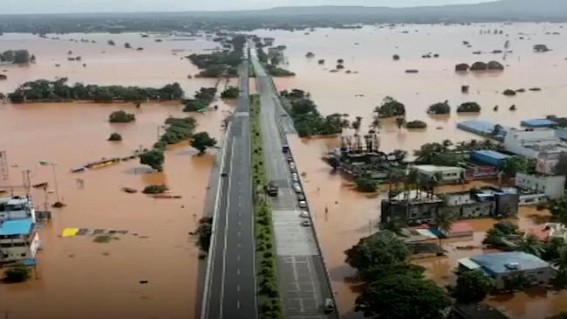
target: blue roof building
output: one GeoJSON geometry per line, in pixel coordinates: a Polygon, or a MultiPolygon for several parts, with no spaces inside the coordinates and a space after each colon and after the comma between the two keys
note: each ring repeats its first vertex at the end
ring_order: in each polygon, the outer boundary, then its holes
{"type": "Polygon", "coordinates": [[[527,120],[521,121],[520,125],[523,127],[530,128],[547,128],[556,126],[558,123],[554,121],[547,119],[531,119],[527,120]]]}
{"type": "Polygon", "coordinates": [[[0,223],[0,236],[24,235],[29,235],[33,230],[33,225],[34,225],[33,221],[30,217],[29,219],[24,219],[8,220],[0,223]]]}
{"type": "Polygon", "coordinates": [[[478,269],[483,271],[486,275],[492,278],[495,282],[497,289],[505,289],[507,280],[511,277],[517,275],[522,275],[530,281],[532,285],[540,285],[547,284],[555,275],[555,270],[551,268],[550,264],[546,262],[534,255],[521,252],[503,252],[501,253],[496,253],[479,255],[459,260],[459,270],[462,271],[474,270],[478,269]]]}

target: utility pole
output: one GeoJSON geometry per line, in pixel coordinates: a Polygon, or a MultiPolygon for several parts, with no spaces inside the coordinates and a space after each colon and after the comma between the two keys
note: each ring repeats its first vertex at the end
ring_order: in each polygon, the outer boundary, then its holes
{"type": "Polygon", "coordinates": [[[57,202],[60,202],[60,200],[58,188],[58,184],[56,172],[56,165],[55,163],[51,163],[53,176],[54,180],[55,193],[56,195],[57,202]]]}

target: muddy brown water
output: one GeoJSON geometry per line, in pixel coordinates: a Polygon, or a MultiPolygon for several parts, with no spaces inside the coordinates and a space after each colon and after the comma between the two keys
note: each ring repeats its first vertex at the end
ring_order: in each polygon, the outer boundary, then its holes
{"type": "MultiPolygon", "coordinates": [[[[287,66],[298,74],[295,78],[275,79],[278,89],[300,88],[311,93],[322,114],[341,113],[363,117],[363,131],[371,122],[373,110],[385,96],[392,96],[406,104],[408,120],[419,119],[430,125],[426,130],[408,131],[398,129],[393,120],[383,121],[380,136],[382,150],[403,149],[411,152],[424,143],[449,139],[456,142],[476,137],[457,129],[455,123],[472,118],[485,119],[512,126],[518,126],[521,120],[542,117],[548,114],[566,115],[565,108],[567,79],[563,75],[567,70],[567,45],[563,24],[485,24],[468,26],[397,26],[393,28],[365,27],[359,30],[340,30],[320,29],[307,35],[302,32],[272,31],[258,31],[257,34],[275,37],[278,44],[287,45],[287,66]],[[505,72],[495,72],[458,74],[454,73],[454,65],[461,62],[489,61],[498,60],[506,65],[505,72]],[[453,108],[450,116],[437,117],[425,114],[429,105],[447,99],[453,108]],[[465,101],[477,101],[484,107],[479,115],[456,115],[455,106],[465,101]],[[525,88],[542,87],[542,92],[528,92],[512,97],[505,97],[500,93],[507,88],[525,88]],[[510,40],[510,49],[514,51],[503,60],[503,54],[472,55],[472,51],[490,51],[503,48],[506,40],[510,40]],[[545,42],[554,51],[539,55],[532,52],[532,45],[545,42]],[[329,72],[340,58],[345,59],[345,69],[359,73],[329,72]],[[481,35],[480,30],[504,29],[504,35],[481,35]],[[422,59],[421,55],[429,52],[440,53],[439,59],[422,59]],[[470,85],[470,94],[460,94],[460,85],[470,85]],[[405,74],[405,69],[419,69],[419,74],[405,74]],[[309,50],[317,55],[310,60],[304,56],[309,50]],[[392,54],[400,54],[402,58],[397,62],[392,61],[392,54]],[[463,40],[471,42],[473,48],[467,48],[462,44],[463,40]],[[507,109],[514,103],[518,109],[515,113],[507,109]],[[326,59],[325,66],[317,65],[318,59],[326,59]],[[562,35],[545,35],[558,30],[562,35]],[[499,112],[492,111],[494,105],[499,105],[499,112]]],[[[305,173],[304,179],[317,230],[342,318],[362,318],[353,309],[357,285],[350,279],[355,272],[345,262],[344,251],[369,234],[380,217],[380,196],[356,193],[349,182],[339,175],[330,173],[330,169],[320,159],[321,155],[338,144],[336,139],[300,139],[290,136],[290,142],[300,171],[305,173]]],[[[511,318],[528,319],[541,318],[567,309],[567,292],[551,292],[532,291],[511,296],[488,297],[488,302],[506,312],[511,318]]],[[[460,258],[487,252],[479,248],[472,250],[457,250],[456,246],[479,245],[485,234],[495,221],[490,219],[470,221],[475,230],[474,237],[444,242],[444,248],[448,250],[448,257],[422,259],[414,262],[427,268],[426,275],[443,285],[452,282],[455,278],[452,272],[460,258]]],[[[531,208],[522,208],[516,221],[523,230],[545,221],[546,214],[531,208]]],[[[460,191],[473,185],[443,187],[437,191],[460,191]]]]}
{"type": "MultiPolygon", "coordinates": [[[[39,160],[56,162],[60,194],[70,206],[55,213],[53,222],[40,231],[44,249],[39,256],[39,279],[16,285],[0,285],[0,314],[7,312],[13,318],[66,318],[134,317],[139,318],[192,318],[195,307],[198,250],[189,236],[202,212],[207,181],[212,159],[210,155],[199,157],[187,145],[180,145],[167,152],[164,174],[150,173],[135,161],[81,174],[68,173],[70,168],[101,157],[119,156],[155,142],[158,126],[170,115],[181,116],[180,106],[147,104],[137,111],[130,105],[72,104],[0,105],[0,146],[8,152],[12,180],[3,184],[20,184],[22,169],[31,169],[34,183],[54,180],[49,167],[37,166],[39,160]],[[124,229],[130,232],[107,244],[94,244],[91,237],[59,238],[61,231],[67,227],[124,229]],[[119,192],[125,186],[141,189],[144,185],[166,182],[175,194],[184,196],[179,200],[159,200],[119,192]],[[137,114],[136,124],[110,125],[106,120],[109,112],[125,108],[137,114]],[[105,140],[115,130],[124,136],[123,143],[111,144],[105,140]],[[77,189],[77,178],[84,179],[84,189],[77,189]]],[[[421,119],[430,124],[426,131],[399,131],[393,121],[384,121],[381,133],[382,148],[388,151],[399,148],[411,151],[425,142],[470,139],[472,135],[457,130],[454,124],[465,119],[476,118],[495,120],[504,125],[517,125],[520,120],[552,114],[564,115],[567,80],[564,76],[567,66],[567,44],[562,24],[486,24],[466,26],[429,26],[365,27],[359,30],[320,29],[312,33],[257,30],[256,34],[275,37],[278,44],[287,44],[286,54],[290,69],[297,73],[296,78],[276,79],[278,89],[300,88],[311,92],[323,115],[338,112],[363,117],[363,128],[368,127],[374,107],[388,94],[407,104],[408,120],[421,119]],[[507,39],[514,53],[507,55],[505,72],[460,75],[453,72],[454,65],[463,62],[502,60],[503,55],[473,55],[472,51],[502,49],[507,39]],[[449,117],[430,117],[425,112],[428,105],[448,99],[454,110],[449,117]],[[455,115],[455,105],[467,101],[478,101],[484,107],[481,115],[455,115]],[[505,89],[535,87],[542,87],[542,92],[527,92],[511,98],[500,94],[505,89]],[[345,59],[345,70],[352,70],[352,74],[328,72],[339,58],[345,59]],[[554,51],[536,55],[530,49],[537,43],[547,44],[554,51]],[[504,29],[504,35],[481,35],[480,30],[504,29]],[[441,54],[439,59],[421,59],[428,52],[441,54]],[[460,85],[470,85],[470,94],[460,94],[460,85]],[[308,50],[317,54],[314,59],[304,58],[308,50]],[[419,74],[405,74],[405,69],[419,69],[419,74]],[[392,62],[392,54],[401,54],[401,61],[392,62]],[[507,111],[511,104],[517,104],[517,112],[507,111]],[[320,58],[326,59],[326,66],[316,64],[320,58]],[[464,40],[473,44],[471,49],[462,45],[464,40]],[[500,112],[492,112],[493,105],[500,105],[500,112]],[[545,35],[558,30],[561,35],[545,35]]],[[[186,78],[198,70],[179,56],[212,48],[217,44],[203,40],[155,42],[135,34],[74,34],[61,36],[61,40],[39,39],[33,35],[7,34],[0,38],[0,50],[25,48],[37,55],[38,63],[29,67],[0,66],[10,79],[0,82],[0,92],[7,92],[26,81],[41,78],[69,77],[70,81],[90,83],[159,86],[178,80],[187,93],[215,83],[211,80],[186,78]],[[67,62],[68,50],[83,57],[83,62],[67,62]],[[141,52],[123,49],[124,42],[146,49],[141,52]],[[97,44],[69,42],[70,38],[96,40],[97,44]],[[116,42],[116,48],[105,44],[110,38],[116,42]]],[[[354,271],[344,263],[344,251],[370,233],[379,218],[379,196],[359,194],[342,176],[332,174],[319,156],[337,142],[327,139],[302,140],[292,137],[290,141],[304,179],[319,236],[342,317],[360,318],[353,310],[355,284],[350,279],[354,271]]],[[[489,303],[502,308],[513,318],[527,319],[538,318],[567,309],[566,294],[536,291],[509,297],[490,297],[489,303]]],[[[456,245],[477,245],[494,220],[473,220],[474,236],[463,241],[444,243],[449,257],[424,259],[415,262],[428,268],[427,275],[443,284],[450,282],[457,259],[483,251],[457,251],[456,245]]],[[[219,102],[220,111],[195,116],[199,122],[199,128],[219,137],[223,111],[231,107],[219,102]]],[[[529,228],[536,221],[534,209],[521,210],[518,221],[522,228],[529,228]]],[[[36,204],[42,205],[43,194],[34,193],[36,204]]]]}
{"type": "MultiPolygon", "coordinates": [[[[38,165],[39,160],[55,163],[59,194],[68,207],[53,210],[53,220],[39,231],[43,249],[39,254],[38,279],[15,285],[0,285],[0,314],[15,318],[194,318],[198,275],[198,250],[189,232],[193,231],[203,213],[207,184],[215,150],[201,157],[185,142],[168,149],[163,173],[152,173],[135,159],[108,167],[77,174],[70,173],[70,169],[101,158],[123,157],[142,147],[150,147],[156,140],[164,120],[170,116],[188,116],[178,103],[145,103],[137,110],[132,104],[46,103],[21,105],[0,104],[0,149],[6,150],[10,168],[10,180],[0,182],[0,186],[22,185],[22,170],[30,170],[32,184],[49,182],[51,191],[55,191],[52,167],[38,165]],[[114,230],[129,230],[127,235],[119,235],[109,243],[93,243],[93,236],[60,237],[62,230],[68,227],[114,230]],[[121,191],[122,186],[142,190],[145,185],[167,183],[173,195],[181,195],[182,199],[154,199],[142,194],[127,194],[121,191]],[[127,124],[110,124],[107,120],[110,112],[123,109],[136,114],[136,122],[127,124]],[[105,141],[112,132],[120,132],[124,141],[116,143],[105,141]]],[[[159,86],[178,80],[188,94],[204,86],[214,86],[215,80],[187,79],[187,75],[197,73],[195,66],[171,54],[171,49],[184,49],[184,53],[201,51],[216,44],[202,41],[154,43],[152,39],[139,39],[139,35],[70,35],[66,37],[97,39],[97,44],[39,39],[30,35],[9,34],[0,38],[0,50],[25,47],[37,56],[39,63],[26,67],[0,66],[0,70],[7,70],[8,80],[0,83],[0,91],[7,92],[24,81],[68,75],[70,82],[81,81],[87,83],[159,86]],[[101,43],[112,38],[119,44],[127,41],[147,48],[142,53],[101,43]],[[86,69],[80,63],[66,61],[68,49],[82,56],[86,69]]],[[[197,131],[206,131],[218,139],[222,134],[221,121],[234,107],[218,100],[219,110],[190,115],[198,120],[197,131]]],[[[33,190],[35,204],[43,209],[44,193],[33,190]]],[[[47,195],[51,204],[57,199],[54,192],[47,195]]]]}

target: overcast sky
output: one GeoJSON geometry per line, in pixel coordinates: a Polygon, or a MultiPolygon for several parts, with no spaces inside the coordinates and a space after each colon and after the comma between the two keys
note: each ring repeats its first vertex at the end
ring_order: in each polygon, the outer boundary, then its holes
{"type": "Polygon", "coordinates": [[[260,9],[281,6],[341,5],[389,6],[401,7],[410,6],[456,4],[486,2],[492,0],[300,0],[181,0],[0,0],[0,14],[37,13],[107,12],[173,11],[234,10],[260,9]]]}

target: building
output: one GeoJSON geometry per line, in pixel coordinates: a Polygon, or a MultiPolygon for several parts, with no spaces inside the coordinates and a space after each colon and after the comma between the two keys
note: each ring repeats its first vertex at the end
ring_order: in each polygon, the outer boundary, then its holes
{"type": "Polygon", "coordinates": [[[536,170],[540,173],[545,174],[553,174],[555,166],[559,160],[559,157],[562,152],[567,152],[567,143],[563,142],[557,135],[556,131],[551,129],[531,130],[509,130],[504,139],[504,146],[506,150],[512,153],[532,158],[537,160],[537,166],[536,170]]]}
{"type": "Polygon", "coordinates": [[[453,309],[449,318],[452,319],[510,319],[508,317],[498,310],[488,305],[484,304],[456,304],[453,309]]]}
{"type": "Polygon", "coordinates": [[[3,263],[19,261],[35,258],[40,242],[37,232],[36,226],[32,219],[28,218],[29,219],[23,219],[7,220],[0,223],[0,263],[3,263]]]}
{"type": "Polygon", "coordinates": [[[460,167],[447,166],[425,165],[417,165],[413,167],[422,175],[428,178],[433,178],[438,174],[441,178],[440,183],[458,183],[464,181],[464,177],[465,169],[460,167]]]}
{"type": "Polygon", "coordinates": [[[402,224],[415,225],[430,223],[434,223],[435,217],[439,212],[446,212],[454,215],[458,219],[465,219],[489,217],[511,216],[517,214],[518,208],[519,196],[515,188],[500,189],[487,187],[488,188],[474,189],[467,192],[448,193],[436,195],[420,191],[403,192],[391,199],[383,200],[381,204],[381,223],[386,223],[393,222],[402,224]]]}
{"type": "Polygon", "coordinates": [[[522,275],[533,285],[546,285],[555,275],[555,271],[548,263],[533,255],[522,252],[504,252],[500,253],[485,254],[461,259],[458,262],[458,271],[481,270],[494,281],[495,287],[500,290],[506,288],[506,282],[515,276],[522,275]]]}
{"type": "Polygon", "coordinates": [[[540,129],[551,128],[556,127],[558,123],[554,121],[547,119],[532,119],[528,120],[524,120],[519,124],[523,127],[531,129],[540,129]]]}
{"type": "Polygon", "coordinates": [[[36,217],[35,210],[32,203],[31,198],[27,197],[15,196],[13,197],[8,197],[0,198],[0,222],[7,220],[16,219],[24,219],[31,218],[34,223],[36,222],[36,217]]]}
{"type": "Polygon", "coordinates": [[[565,194],[565,184],[566,176],[557,176],[538,174],[533,174],[517,173],[515,179],[515,185],[522,189],[529,190],[537,194],[542,194],[549,199],[557,199],[563,197],[565,194]]]}
{"type": "Polygon", "coordinates": [[[496,151],[490,150],[480,150],[471,152],[470,156],[470,160],[473,162],[498,168],[502,166],[503,164],[510,156],[496,151]]]}

